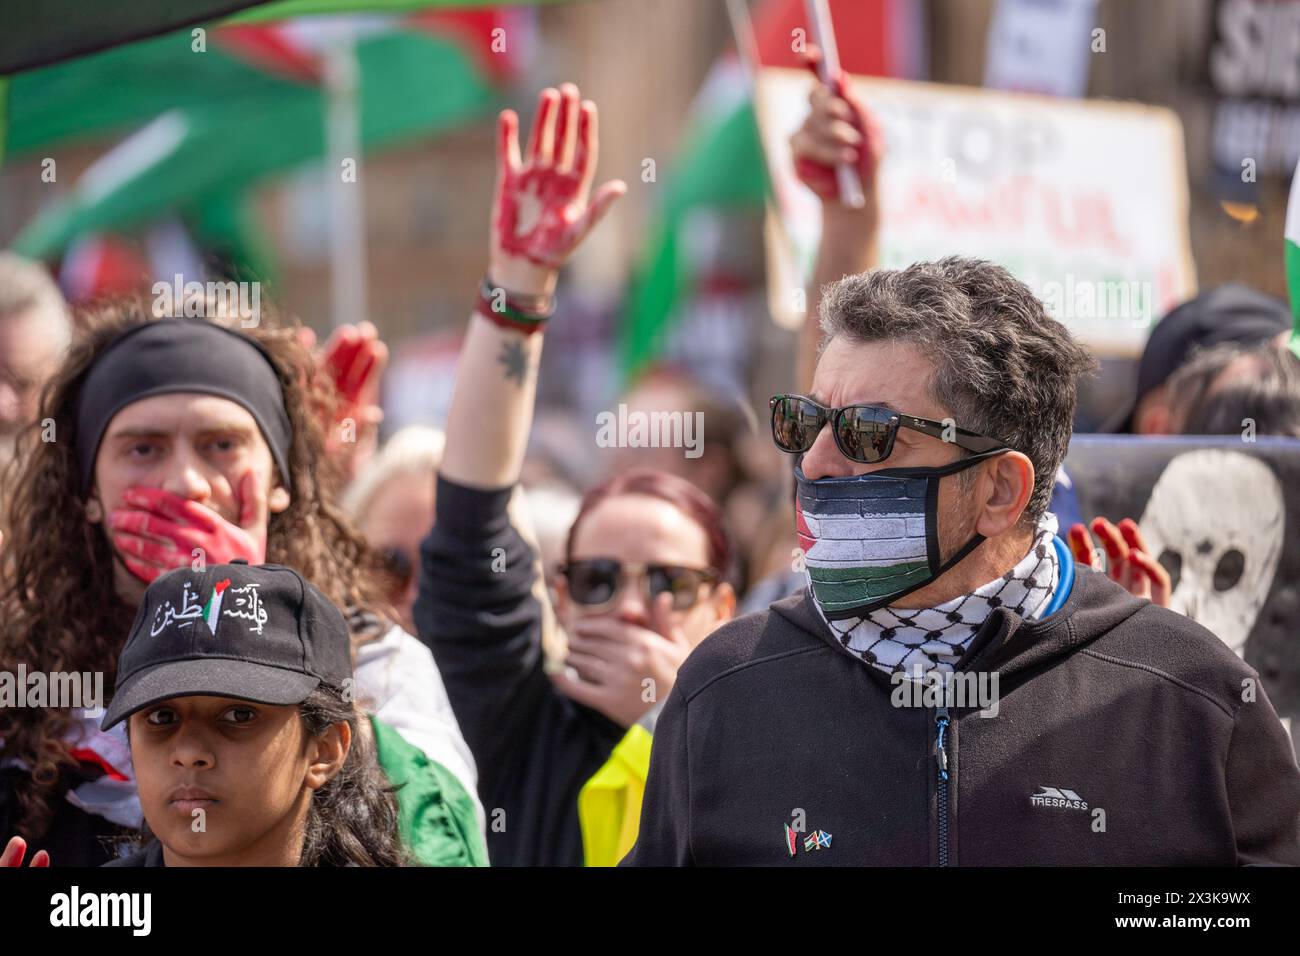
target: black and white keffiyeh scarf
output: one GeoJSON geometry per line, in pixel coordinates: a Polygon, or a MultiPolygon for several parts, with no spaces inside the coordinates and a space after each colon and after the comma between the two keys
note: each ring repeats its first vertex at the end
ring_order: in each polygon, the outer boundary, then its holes
{"type": "Polygon", "coordinates": [[[1004,575],[969,593],[932,608],[914,609],[880,608],[860,618],[825,621],[844,647],[869,664],[891,675],[901,673],[910,679],[920,679],[934,671],[951,673],[994,608],[1005,607],[1026,620],[1038,619],[1049,606],[1060,581],[1061,569],[1052,539],[1057,527],[1055,517],[1048,513],[1041,524],[1026,557],[1004,575]]]}

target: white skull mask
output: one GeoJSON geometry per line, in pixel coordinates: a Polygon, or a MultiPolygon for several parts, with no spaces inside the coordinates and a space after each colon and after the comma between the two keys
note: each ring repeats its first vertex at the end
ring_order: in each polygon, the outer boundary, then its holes
{"type": "Polygon", "coordinates": [[[1169,569],[1175,583],[1170,606],[1213,632],[1240,656],[1244,656],[1245,644],[1271,586],[1284,539],[1285,508],[1280,481],[1266,464],[1239,452],[1201,449],[1172,458],[1153,487],[1139,526],[1154,555],[1169,569]]]}

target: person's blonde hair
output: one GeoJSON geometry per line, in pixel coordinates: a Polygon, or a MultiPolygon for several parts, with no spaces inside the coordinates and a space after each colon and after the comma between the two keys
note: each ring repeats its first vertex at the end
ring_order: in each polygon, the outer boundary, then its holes
{"type": "Polygon", "coordinates": [[[445,435],[441,430],[425,426],[409,426],[392,435],[378,453],[368,462],[343,495],[342,507],[357,524],[364,521],[379,491],[389,481],[398,475],[429,476],[431,482],[440,465],[445,444],[445,435]]]}
{"type": "Polygon", "coordinates": [[[57,284],[42,265],[7,251],[0,251],[0,322],[31,313],[46,325],[49,338],[58,351],[64,351],[71,343],[71,324],[66,304],[57,284]]]}

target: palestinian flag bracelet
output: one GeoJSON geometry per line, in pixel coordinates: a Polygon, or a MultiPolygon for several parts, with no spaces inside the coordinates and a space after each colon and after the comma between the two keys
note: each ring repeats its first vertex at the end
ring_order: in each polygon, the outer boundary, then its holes
{"type": "Polygon", "coordinates": [[[510,296],[504,289],[493,287],[486,276],[481,281],[476,312],[501,327],[510,328],[528,334],[540,331],[555,312],[555,298],[551,296],[539,296],[526,299],[510,296]]]}

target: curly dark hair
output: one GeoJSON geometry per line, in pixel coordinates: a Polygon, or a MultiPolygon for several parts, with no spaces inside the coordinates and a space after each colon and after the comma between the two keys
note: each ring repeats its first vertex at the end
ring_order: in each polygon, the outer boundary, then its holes
{"type": "MultiPolygon", "coordinates": [[[[129,328],[155,320],[149,297],[120,298],[88,308],[77,315],[77,334],[63,364],[43,390],[39,420],[27,428],[5,478],[4,539],[0,557],[0,668],[13,672],[21,662],[29,671],[102,672],[109,687],[115,682],[117,660],[137,610],[123,601],[114,588],[111,550],[103,530],[88,521],[77,461],[76,407],[89,370],[110,343],[129,328]]],[[[260,325],[246,330],[233,321],[224,323],[256,340],[267,352],[280,380],[293,433],[289,464],[292,498],[287,510],[269,517],[265,560],[295,568],[342,609],[372,609],[392,618],[378,580],[383,565],[332,499],[343,478],[325,455],[324,422],[329,421],[336,401],[331,387],[318,376],[310,353],[301,341],[298,325],[263,304],[260,325]]],[[[15,708],[0,711],[0,757],[22,761],[31,770],[14,785],[19,833],[33,842],[43,837],[51,823],[62,775],[77,766],[63,740],[72,721],[68,709],[15,708]]]]}

